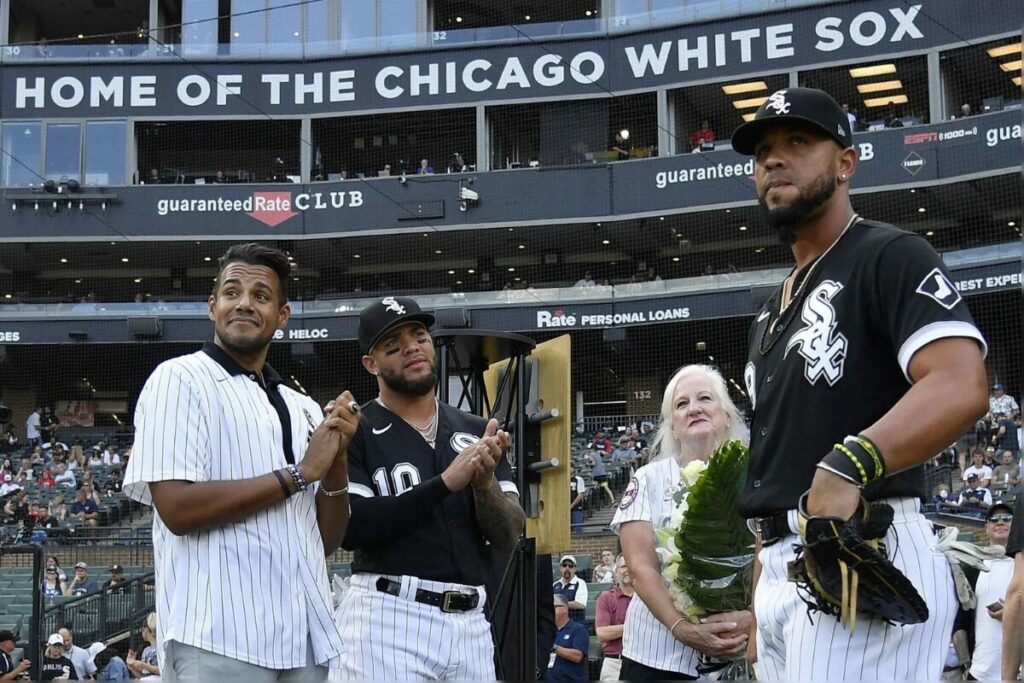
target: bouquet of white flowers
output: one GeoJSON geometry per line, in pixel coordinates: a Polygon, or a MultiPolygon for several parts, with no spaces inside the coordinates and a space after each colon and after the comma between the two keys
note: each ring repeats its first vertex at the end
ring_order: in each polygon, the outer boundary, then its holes
{"type": "Polygon", "coordinates": [[[681,469],[682,484],[674,494],[675,508],[668,527],[655,530],[664,575],[679,612],[695,623],[706,614],[748,609],[750,604],[754,538],[738,511],[739,496],[744,483],[749,450],[736,440],[724,443],[707,461],[694,460],[681,469]]]}

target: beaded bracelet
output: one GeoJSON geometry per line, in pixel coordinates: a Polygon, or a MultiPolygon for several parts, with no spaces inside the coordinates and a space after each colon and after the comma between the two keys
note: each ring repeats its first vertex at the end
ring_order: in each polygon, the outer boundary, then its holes
{"type": "Polygon", "coordinates": [[[287,468],[293,479],[296,485],[297,490],[296,492],[304,491],[308,489],[309,485],[301,474],[301,472],[297,466],[293,464],[288,464],[287,468]]]}
{"type": "Polygon", "coordinates": [[[871,439],[862,434],[860,434],[855,437],[847,437],[847,441],[851,439],[864,448],[870,455],[875,465],[875,479],[885,477],[885,460],[877,446],[871,439]]]}

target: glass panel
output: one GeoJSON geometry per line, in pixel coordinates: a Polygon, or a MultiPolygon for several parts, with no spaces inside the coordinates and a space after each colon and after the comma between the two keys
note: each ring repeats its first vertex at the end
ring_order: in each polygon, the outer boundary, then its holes
{"type": "Polygon", "coordinates": [[[376,44],[376,2],[365,0],[343,0],[341,15],[341,26],[342,50],[350,50],[371,47],[376,44]]]}
{"type": "Polygon", "coordinates": [[[95,121],[86,123],[85,156],[85,175],[84,184],[106,186],[125,184],[126,125],[124,121],[95,121]]]}
{"type": "Polygon", "coordinates": [[[231,54],[236,55],[258,55],[262,52],[265,41],[265,28],[267,21],[266,0],[233,0],[231,6],[232,12],[231,21],[231,54]]]}
{"type": "Polygon", "coordinates": [[[27,122],[3,122],[0,137],[0,185],[9,186],[21,186],[40,183],[42,126],[40,122],[31,121],[27,122]]]}
{"type": "Polygon", "coordinates": [[[199,56],[216,55],[218,51],[218,0],[183,0],[182,15],[182,51],[185,56],[199,56]]]}
{"type": "Polygon", "coordinates": [[[305,35],[303,36],[306,54],[314,54],[319,55],[328,54],[331,47],[328,42],[329,38],[328,29],[330,18],[331,10],[335,8],[337,0],[320,0],[305,5],[305,35]]]}
{"type": "Polygon", "coordinates": [[[54,180],[71,179],[81,180],[80,174],[81,158],[81,125],[77,123],[70,124],[62,123],[60,124],[47,124],[47,134],[44,173],[45,178],[54,180]]]}
{"type": "MultiPolygon", "coordinates": [[[[267,30],[267,44],[265,52],[278,56],[286,55],[297,56],[301,54],[302,36],[302,3],[297,3],[293,0],[267,0],[267,6],[268,10],[265,15],[267,30]]],[[[317,2],[307,3],[311,6],[324,5],[323,0],[317,2]]]]}
{"type": "Polygon", "coordinates": [[[380,0],[380,36],[388,38],[383,42],[389,46],[393,46],[404,43],[411,43],[415,41],[417,6],[417,0],[380,0]]]}

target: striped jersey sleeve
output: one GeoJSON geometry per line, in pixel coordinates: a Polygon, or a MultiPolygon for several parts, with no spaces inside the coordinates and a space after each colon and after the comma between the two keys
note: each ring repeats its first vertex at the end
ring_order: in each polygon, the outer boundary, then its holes
{"type": "Polygon", "coordinates": [[[656,481],[652,481],[650,465],[637,470],[623,493],[609,528],[618,535],[621,524],[632,521],[641,521],[654,522],[654,511],[651,504],[652,496],[658,493],[652,489],[659,488],[656,481]]]}
{"type": "Polygon", "coordinates": [[[123,490],[129,497],[147,505],[152,505],[152,498],[149,488],[149,483],[169,480],[206,481],[210,479],[210,432],[205,401],[191,380],[185,358],[168,361],[157,367],[144,386],[136,408],[134,420],[136,433],[132,454],[125,475],[123,490]]]}

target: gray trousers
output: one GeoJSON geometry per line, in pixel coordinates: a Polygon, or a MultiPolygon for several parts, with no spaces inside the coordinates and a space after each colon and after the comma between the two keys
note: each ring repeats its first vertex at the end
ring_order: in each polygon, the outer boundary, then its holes
{"type": "Polygon", "coordinates": [[[307,639],[306,658],[306,667],[282,670],[271,669],[244,662],[175,641],[167,641],[166,646],[166,661],[161,663],[161,676],[164,681],[191,681],[244,680],[259,683],[283,682],[288,683],[318,683],[327,680],[328,667],[315,665],[311,641],[307,639]]]}

